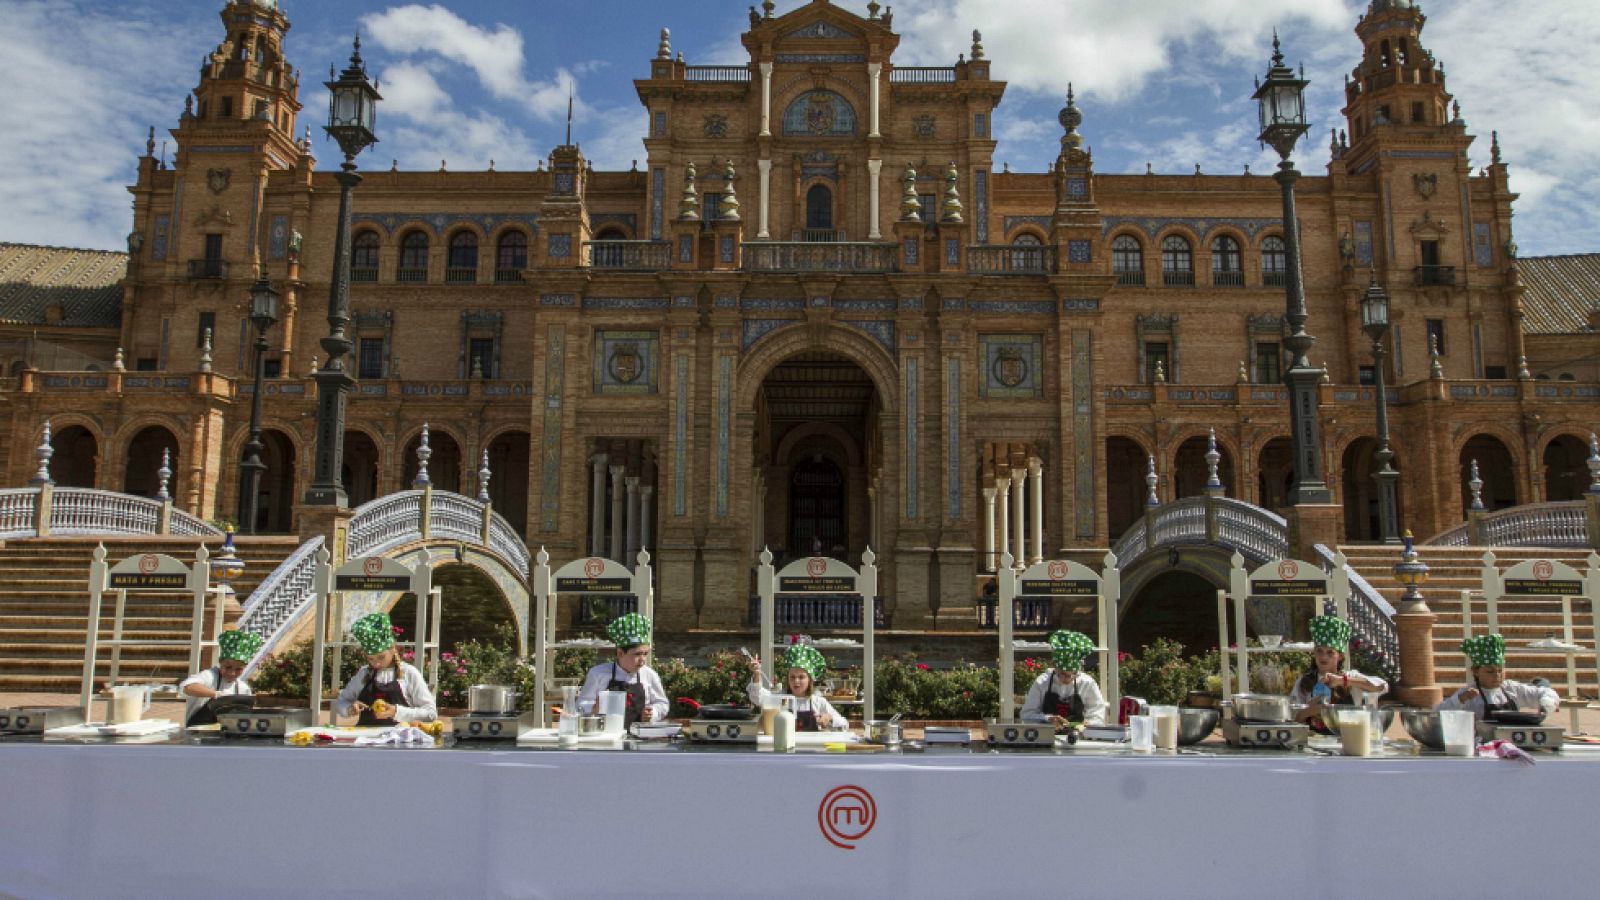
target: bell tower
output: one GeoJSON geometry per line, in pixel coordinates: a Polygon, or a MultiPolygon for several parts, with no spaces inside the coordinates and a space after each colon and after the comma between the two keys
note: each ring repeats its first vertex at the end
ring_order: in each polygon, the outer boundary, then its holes
{"type": "Polygon", "coordinates": [[[1383,136],[1437,135],[1441,127],[1461,125],[1459,114],[1450,109],[1451,96],[1446,92],[1444,66],[1422,45],[1420,37],[1426,18],[1414,0],[1373,0],[1355,29],[1363,44],[1363,59],[1346,79],[1346,105],[1343,111],[1348,121],[1350,149],[1343,154],[1348,165],[1360,165],[1370,158],[1383,136]]]}
{"type": "Polygon", "coordinates": [[[290,25],[276,0],[231,0],[221,12],[226,37],[202,62],[199,83],[185,109],[185,124],[195,121],[221,127],[237,128],[241,124],[264,123],[268,134],[281,140],[286,152],[292,152],[294,131],[298,112],[298,73],[285,61],[282,44],[290,25]]]}

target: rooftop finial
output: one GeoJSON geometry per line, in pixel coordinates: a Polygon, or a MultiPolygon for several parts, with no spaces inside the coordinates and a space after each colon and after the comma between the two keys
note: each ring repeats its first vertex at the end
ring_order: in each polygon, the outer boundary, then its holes
{"type": "Polygon", "coordinates": [[[672,55],[670,39],[670,29],[663,27],[660,31],[660,38],[656,58],[670,60],[672,55]]]}
{"type": "Polygon", "coordinates": [[[772,0],[764,0],[762,5],[764,17],[769,19],[773,17],[776,5],[772,0]]]}
{"type": "Polygon", "coordinates": [[[150,126],[146,146],[146,157],[153,157],[155,152],[154,127],[150,126]]]}
{"type": "Polygon", "coordinates": [[[1284,57],[1281,51],[1281,47],[1279,37],[1275,27],[1273,30],[1273,47],[1272,66],[1279,67],[1284,65],[1284,57]]]}
{"type": "Polygon", "coordinates": [[[959,194],[959,173],[956,162],[952,160],[949,165],[946,175],[946,186],[941,211],[941,222],[955,224],[963,223],[963,207],[959,194]]]}
{"type": "Polygon", "coordinates": [[[486,504],[490,502],[488,486],[491,476],[488,449],[483,449],[482,454],[481,465],[478,471],[479,481],[478,501],[486,504]]]}
{"type": "Polygon", "coordinates": [[[428,487],[431,483],[428,471],[428,462],[433,452],[429,444],[429,424],[424,422],[420,437],[420,443],[416,452],[419,468],[413,484],[413,488],[422,489],[428,487]]]}
{"type": "Polygon", "coordinates": [[[1084,121],[1083,115],[1076,105],[1073,84],[1069,81],[1066,104],[1059,114],[1058,119],[1065,132],[1061,140],[1063,150],[1080,148],[1083,138],[1077,133],[1077,129],[1084,121]]]}
{"type": "Polygon", "coordinates": [[[49,469],[50,460],[54,453],[50,421],[47,417],[44,421],[41,442],[35,452],[38,462],[39,468],[30,482],[35,485],[52,484],[49,469]]]}
{"type": "Polygon", "coordinates": [[[171,469],[171,448],[163,448],[161,466],[158,470],[158,492],[155,499],[163,503],[170,502],[172,498],[168,490],[169,481],[173,473],[171,469]]]}
{"type": "Polygon", "coordinates": [[[972,36],[971,59],[975,61],[980,60],[985,58],[984,48],[982,44],[982,37],[979,30],[973,29],[972,36]]]}
{"type": "Polygon", "coordinates": [[[1501,164],[1501,151],[1498,139],[1498,132],[1495,130],[1491,132],[1491,156],[1493,164],[1497,165],[1501,164]]]}
{"type": "Polygon", "coordinates": [[[1146,503],[1150,508],[1161,506],[1157,491],[1157,486],[1159,479],[1156,469],[1155,460],[1153,454],[1148,456],[1148,470],[1145,478],[1148,488],[1148,497],[1146,503]]]}

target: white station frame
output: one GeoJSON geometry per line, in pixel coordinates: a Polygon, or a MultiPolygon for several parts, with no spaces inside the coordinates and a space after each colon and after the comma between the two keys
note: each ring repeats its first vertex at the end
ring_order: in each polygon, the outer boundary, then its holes
{"type": "Polygon", "coordinates": [[[999,635],[999,722],[1013,722],[1016,714],[1014,684],[1015,654],[1028,648],[1019,647],[1014,639],[1014,611],[1016,598],[1021,596],[1084,597],[1095,596],[1097,605],[1096,651],[1102,680],[1101,688],[1111,717],[1119,716],[1120,700],[1119,628],[1117,612],[1120,600],[1120,572],[1115,554],[1108,552],[1104,558],[1102,574],[1097,575],[1085,565],[1068,560],[1044,560],[1018,572],[1008,551],[1001,555],[996,619],[999,635]]]}
{"type": "Polygon", "coordinates": [[[760,632],[762,671],[769,679],[774,675],[775,635],[775,594],[780,593],[856,593],[862,598],[862,679],[863,722],[874,720],[875,707],[875,600],[877,592],[876,554],[868,546],[862,554],[862,565],[859,571],[838,559],[817,556],[798,559],[775,572],[772,564],[773,556],[769,548],[763,548],[757,572],[757,582],[760,599],[760,632]]]}
{"type": "Polygon", "coordinates": [[[94,676],[99,648],[103,645],[113,649],[107,684],[113,687],[119,674],[122,648],[130,647],[188,646],[190,673],[199,670],[204,649],[214,647],[221,630],[226,590],[212,585],[210,579],[209,552],[203,543],[197,547],[193,567],[167,554],[150,553],[133,556],[112,565],[107,565],[107,551],[102,543],[94,550],[89,579],[89,607],[80,695],[80,704],[86,721],[90,720],[94,676]],[[190,639],[123,638],[128,591],[168,591],[187,590],[193,596],[193,614],[190,639]],[[112,637],[102,642],[98,637],[104,594],[109,591],[116,593],[112,637]],[[215,606],[212,627],[207,639],[205,625],[206,599],[213,596],[215,606]]]}
{"type": "Polygon", "coordinates": [[[603,557],[586,557],[571,561],[552,572],[549,566],[550,554],[542,546],[536,555],[531,577],[535,596],[535,679],[537,726],[544,727],[548,712],[545,698],[550,670],[550,650],[562,648],[552,640],[557,632],[559,594],[563,592],[589,594],[596,593],[633,594],[638,599],[638,611],[652,624],[646,643],[653,645],[653,579],[649,553],[642,550],[638,553],[636,567],[631,572],[622,563],[603,557]]]}
{"type": "MultiPolygon", "coordinates": [[[[1570,715],[1570,733],[1579,733],[1578,709],[1586,705],[1579,698],[1577,690],[1577,656],[1593,651],[1575,642],[1572,600],[1574,596],[1586,598],[1593,608],[1600,608],[1600,554],[1592,553],[1587,558],[1588,576],[1584,576],[1568,564],[1553,559],[1529,559],[1516,564],[1502,574],[1496,564],[1496,558],[1492,552],[1484,552],[1481,569],[1482,589],[1486,602],[1487,629],[1489,633],[1498,633],[1498,601],[1504,597],[1520,597],[1559,598],[1562,616],[1562,648],[1507,647],[1509,657],[1513,648],[1517,654],[1557,654],[1565,657],[1568,694],[1562,700],[1570,715]]],[[[1470,608],[1465,607],[1465,636],[1472,634],[1470,608]]],[[[1596,653],[1596,677],[1600,680],[1600,653],[1596,653]]]]}
{"type": "MultiPolygon", "coordinates": [[[[1314,614],[1323,615],[1328,600],[1333,600],[1338,618],[1348,621],[1348,577],[1342,565],[1337,565],[1331,575],[1314,563],[1288,558],[1272,560],[1248,573],[1244,567],[1245,559],[1236,551],[1230,559],[1230,595],[1234,605],[1237,682],[1240,693],[1249,693],[1249,652],[1275,652],[1275,648],[1250,648],[1247,641],[1246,600],[1252,596],[1281,597],[1315,597],[1314,614]],[[1336,593],[1342,584],[1344,593],[1336,593]]],[[[1218,591],[1220,647],[1227,647],[1227,620],[1222,593],[1218,591]]],[[[1220,652],[1222,683],[1225,700],[1235,693],[1230,687],[1226,652],[1220,652]]]]}
{"type": "MultiPolygon", "coordinates": [[[[431,568],[425,560],[414,569],[397,560],[379,556],[354,558],[347,561],[336,570],[331,565],[331,553],[324,547],[319,553],[314,585],[315,603],[310,701],[314,723],[322,717],[324,663],[326,651],[332,648],[334,676],[341,671],[343,648],[357,645],[344,637],[344,611],[343,594],[347,591],[411,592],[418,598],[415,637],[412,642],[414,665],[427,674],[431,689],[437,690],[440,612],[442,603],[442,589],[432,587],[431,568]],[[429,648],[434,651],[433,661],[426,659],[429,648]]],[[[330,704],[327,721],[328,726],[336,725],[336,716],[330,704]]]]}

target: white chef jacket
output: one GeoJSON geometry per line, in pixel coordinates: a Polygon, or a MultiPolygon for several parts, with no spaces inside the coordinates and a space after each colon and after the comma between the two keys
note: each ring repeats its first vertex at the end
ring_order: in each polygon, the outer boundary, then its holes
{"type": "MultiPolygon", "coordinates": [[[[438,716],[435,698],[421,672],[409,663],[400,662],[399,666],[403,695],[413,705],[399,705],[392,721],[397,724],[401,722],[427,722],[435,720],[438,716]]],[[[340,693],[334,704],[336,714],[342,716],[354,715],[351,705],[357,701],[370,673],[370,666],[362,666],[355,674],[340,693]]],[[[395,677],[393,668],[386,668],[377,672],[373,682],[378,685],[386,685],[392,683],[395,677]]]]}
{"type": "Polygon", "coordinates": [[[1070,696],[1074,693],[1082,697],[1084,708],[1084,725],[1104,725],[1107,704],[1097,684],[1091,676],[1079,670],[1071,685],[1057,683],[1054,689],[1051,684],[1055,677],[1056,670],[1052,668],[1037,677],[1027,692],[1021,712],[1022,722],[1048,722],[1048,715],[1041,709],[1046,696],[1053,689],[1059,695],[1070,696]]]}
{"type": "MultiPolygon", "coordinates": [[[[1389,685],[1387,681],[1379,677],[1365,674],[1353,669],[1347,669],[1342,674],[1361,677],[1370,680],[1376,684],[1375,688],[1365,688],[1352,681],[1349,687],[1353,704],[1358,705],[1362,704],[1362,696],[1368,692],[1380,695],[1388,691],[1389,685]]],[[[1291,704],[1310,704],[1312,700],[1312,695],[1310,691],[1301,690],[1300,679],[1297,678],[1289,696],[1291,704]]],[[[1314,692],[1315,685],[1311,688],[1314,692]]]]}
{"type": "Polygon", "coordinates": [[[182,692],[188,685],[198,684],[216,691],[222,695],[249,695],[253,693],[249,683],[242,678],[236,681],[222,681],[219,668],[213,667],[190,675],[179,684],[179,692],[186,702],[184,721],[188,721],[198,708],[209,702],[210,698],[190,696],[182,692]]]}
{"type": "Polygon", "coordinates": [[[1520,710],[1529,711],[1531,707],[1536,707],[1547,715],[1553,714],[1560,709],[1560,696],[1551,688],[1532,685],[1506,679],[1499,688],[1488,690],[1480,689],[1480,695],[1469,700],[1461,700],[1460,695],[1466,688],[1459,689],[1456,693],[1442,700],[1435,708],[1442,710],[1470,710],[1480,719],[1485,713],[1484,694],[1497,705],[1505,705],[1508,696],[1520,710]]]}
{"type": "Polygon", "coordinates": [[[612,662],[597,664],[589,670],[578,696],[578,706],[580,713],[595,715],[600,693],[605,691],[613,678],[628,684],[641,683],[644,690],[646,707],[653,711],[651,721],[661,722],[666,720],[670,705],[659,675],[648,665],[641,666],[637,673],[629,673],[623,667],[612,662]]]}
{"type": "MultiPolygon", "coordinates": [[[[831,717],[831,724],[827,730],[846,731],[850,727],[847,718],[840,714],[825,697],[814,692],[809,697],[803,696],[797,698],[796,712],[813,712],[819,717],[826,715],[831,717]]],[[[762,686],[759,680],[752,680],[746,689],[751,702],[760,708],[772,697],[777,696],[778,692],[770,692],[762,686]]]]}

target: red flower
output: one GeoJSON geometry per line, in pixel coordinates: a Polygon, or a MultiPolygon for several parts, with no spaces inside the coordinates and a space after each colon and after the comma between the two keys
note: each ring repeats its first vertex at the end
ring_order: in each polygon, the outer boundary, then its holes
{"type": "Polygon", "coordinates": [[[918,663],[915,667],[919,670],[925,671],[929,670],[929,666],[925,663],[918,663]]]}

